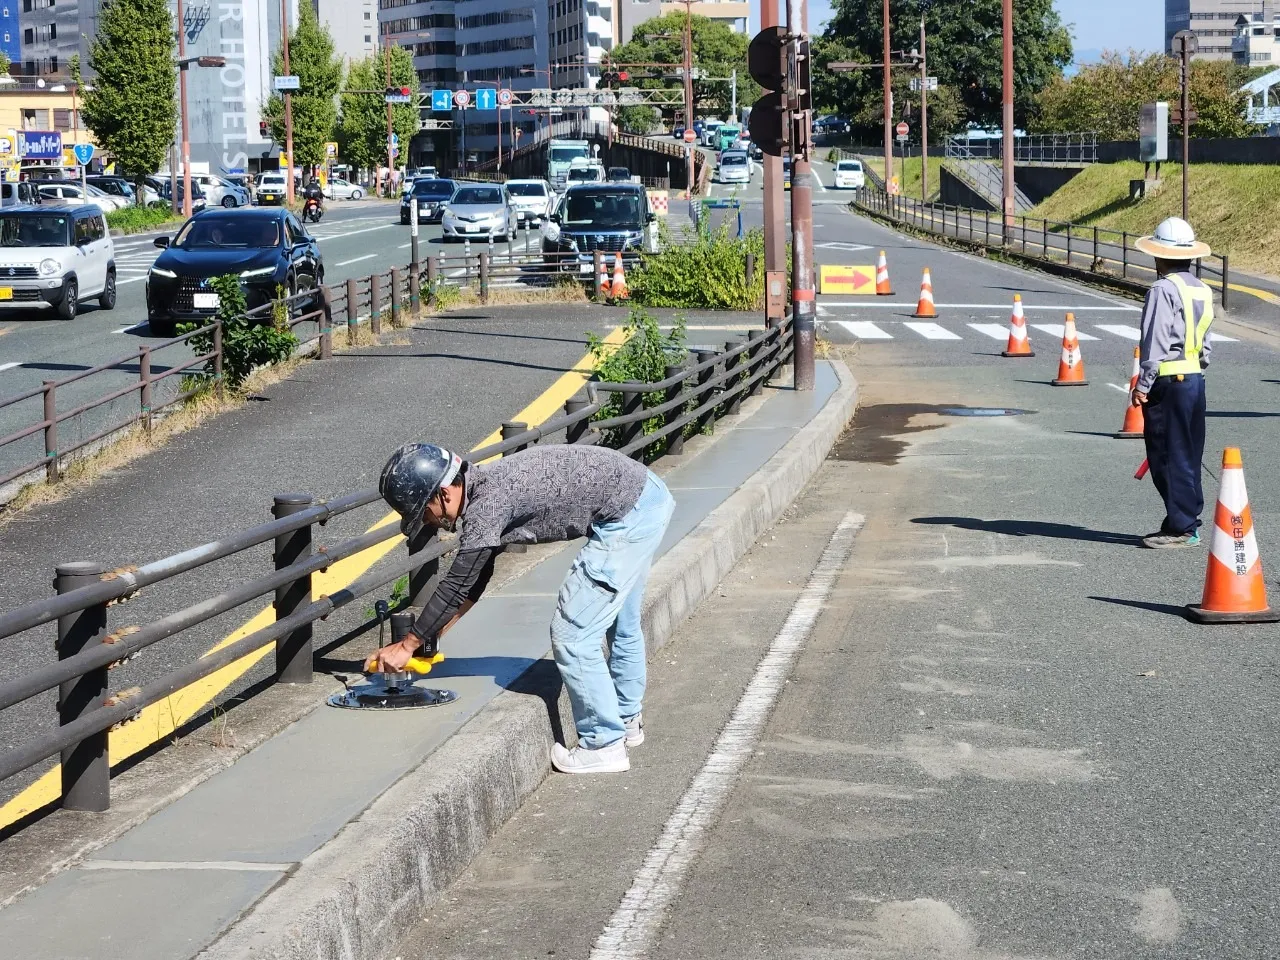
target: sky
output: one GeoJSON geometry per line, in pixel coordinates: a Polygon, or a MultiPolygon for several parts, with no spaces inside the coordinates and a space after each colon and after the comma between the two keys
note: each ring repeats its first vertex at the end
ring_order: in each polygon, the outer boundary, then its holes
{"type": "MultiPolygon", "coordinates": [[[[1053,0],[1065,24],[1071,25],[1078,61],[1087,62],[1093,59],[1104,49],[1155,51],[1163,47],[1164,0],[1053,0]]],[[[812,34],[820,32],[820,26],[831,14],[831,0],[809,0],[809,21],[812,34]]],[[[752,32],[757,29],[759,0],[753,0],[752,32]]],[[[862,0],[870,7],[880,8],[871,0],[862,0]]],[[[963,0],[937,0],[941,3],[959,3],[963,0]]]]}

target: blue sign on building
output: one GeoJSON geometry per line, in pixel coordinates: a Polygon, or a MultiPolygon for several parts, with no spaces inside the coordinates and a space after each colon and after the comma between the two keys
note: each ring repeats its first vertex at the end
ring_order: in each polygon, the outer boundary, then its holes
{"type": "Polygon", "coordinates": [[[452,109],[452,100],[453,94],[451,90],[447,90],[433,89],[431,94],[432,110],[435,112],[450,112],[452,109]]]}
{"type": "Polygon", "coordinates": [[[56,160],[62,158],[63,150],[61,133],[56,131],[40,131],[26,130],[17,132],[18,140],[18,151],[19,159],[34,160],[56,160]]]}
{"type": "Polygon", "coordinates": [[[19,20],[19,12],[17,0],[0,0],[0,50],[8,59],[12,63],[18,63],[22,60],[20,39],[21,32],[19,20]]]}
{"type": "Polygon", "coordinates": [[[479,88],[474,91],[476,109],[481,110],[497,110],[497,90],[492,88],[479,88]]]}

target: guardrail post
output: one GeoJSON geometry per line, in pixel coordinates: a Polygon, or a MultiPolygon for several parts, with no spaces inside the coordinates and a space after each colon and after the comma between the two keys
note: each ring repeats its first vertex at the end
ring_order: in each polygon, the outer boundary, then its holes
{"type": "MultiPolygon", "coordinates": [[[[566,428],[566,443],[570,444],[579,443],[588,431],[589,419],[585,419],[570,425],[566,428]]],[[[567,415],[573,415],[589,405],[589,401],[584,398],[575,397],[565,402],[563,411],[567,415]]]]}
{"type": "Polygon", "coordinates": [[[390,271],[390,321],[393,328],[398,328],[402,324],[401,291],[403,282],[400,267],[392,267],[390,271]]]}
{"type": "Polygon", "coordinates": [[[469,288],[471,283],[471,273],[472,269],[471,260],[471,243],[470,239],[464,239],[464,249],[463,253],[464,263],[464,286],[469,288]]]}
{"type": "MultiPolygon", "coordinates": [[[[754,377],[763,365],[763,357],[767,343],[764,330],[751,330],[748,335],[752,345],[749,353],[750,359],[749,375],[754,377]]],[[[750,396],[757,396],[762,394],[764,385],[764,378],[759,378],[753,385],[749,393],[750,396]]]]}
{"type": "Polygon", "coordinates": [[[1127,232],[1122,232],[1122,255],[1121,259],[1122,267],[1122,278],[1127,278],[1128,260],[1128,249],[1127,232]]]}
{"type": "Polygon", "coordinates": [[[149,433],[152,428],[152,417],[151,412],[152,404],[151,355],[150,347],[139,347],[140,414],[140,418],[145,430],[149,433]]]}
{"type": "Polygon", "coordinates": [[[1228,304],[1229,272],[1229,261],[1227,253],[1221,256],[1222,262],[1222,275],[1221,298],[1222,307],[1227,310],[1228,304]]]}
{"type": "MultiPolygon", "coordinates": [[[[63,749],[61,753],[61,778],[62,804],[65,809],[98,812],[108,810],[110,803],[110,784],[108,748],[108,733],[105,729],[63,749]]],[[[102,644],[106,636],[107,603],[103,602],[58,618],[56,651],[60,661],[102,644]]],[[[108,691],[108,669],[103,666],[60,684],[58,705],[59,725],[64,726],[103,706],[108,691]]],[[[73,562],[57,565],[55,588],[60,595],[97,582],[108,569],[103,564],[92,562],[73,562]]]]}
{"type": "Polygon", "coordinates": [[[1071,266],[1072,260],[1072,238],[1071,229],[1072,225],[1069,221],[1066,225],[1066,262],[1067,266],[1071,266]]]}
{"type": "MultiPolygon", "coordinates": [[[[639,381],[629,380],[623,385],[629,388],[621,391],[622,401],[621,415],[632,414],[641,410],[644,402],[644,392],[634,388],[639,386],[639,381]]],[[[630,423],[623,425],[620,446],[626,447],[643,434],[644,419],[638,419],[630,423]]],[[[643,453],[643,448],[629,455],[636,459],[641,459],[643,453]]]]}
{"type": "MultiPolygon", "coordinates": [[[[504,442],[529,430],[528,424],[519,421],[502,422],[500,434],[501,438],[504,442]]],[[[504,549],[509,553],[527,553],[527,544],[507,544],[504,549]]],[[[502,455],[504,457],[528,448],[526,444],[502,455]]],[[[481,254],[483,265],[486,254],[481,254]]]]}
{"type": "MultiPolygon", "coordinates": [[[[711,364],[699,372],[697,381],[699,389],[696,396],[696,406],[701,407],[709,403],[714,394],[714,387],[710,385],[716,373],[715,364],[711,364]]],[[[695,432],[702,433],[715,419],[715,407],[708,407],[695,421],[695,432]]],[[[695,365],[699,366],[717,356],[714,350],[696,350],[695,355],[695,365]]]]}
{"type": "MultiPolygon", "coordinates": [[[[740,378],[743,353],[737,353],[726,358],[724,366],[725,376],[722,389],[727,392],[734,388],[740,378]]],[[[741,401],[741,392],[733,395],[726,403],[722,415],[738,414],[741,401]]],[[[734,350],[742,345],[740,341],[727,341],[724,346],[726,351],[734,350]]]]}
{"type": "MultiPolygon", "coordinates": [[[[683,451],[683,429],[667,435],[665,454],[670,455],[681,455],[683,451]]],[[[683,393],[684,381],[682,380],[666,388],[664,402],[676,401],[683,393]]],[[[678,404],[665,412],[664,418],[666,426],[670,426],[684,414],[682,406],[678,404]]],[[[664,380],[679,375],[684,369],[684,364],[665,365],[664,374],[664,380]]]]}
{"type": "Polygon", "coordinates": [[[374,274],[369,277],[370,300],[370,331],[375,335],[381,334],[381,278],[379,274],[374,274]]]}
{"type": "MultiPolygon", "coordinates": [[[[299,684],[312,682],[313,666],[312,624],[307,624],[276,640],[275,651],[277,682],[299,684]]],[[[312,556],[312,527],[308,525],[291,532],[277,535],[274,546],[274,563],[277,571],[312,556]]],[[[312,577],[306,574],[276,589],[273,604],[277,621],[292,615],[296,610],[311,603],[312,577]]],[[[272,513],[278,520],[312,507],[313,499],[309,494],[290,493],[275,495],[272,513]]]]}
{"type": "Polygon", "coordinates": [[[356,278],[348,278],[345,285],[347,301],[346,313],[348,340],[348,346],[355,342],[358,318],[358,290],[356,278]]]}
{"type": "Polygon", "coordinates": [[[593,251],[593,275],[591,279],[591,284],[596,296],[601,299],[607,298],[608,291],[604,289],[600,283],[599,279],[604,268],[603,254],[600,250],[593,251]]]}
{"type": "Polygon", "coordinates": [[[1099,231],[1096,225],[1093,228],[1092,262],[1093,266],[1091,269],[1095,268],[1099,260],[1099,231]]]}
{"type": "Polygon", "coordinates": [[[434,254],[428,257],[427,266],[428,288],[428,296],[427,303],[428,307],[433,308],[437,305],[437,299],[436,294],[438,286],[439,274],[439,262],[438,255],[434,254]]]}
{"type": "Polygon", "coordinates": [[[332,295],[331,289],[326,285],[322,285],[320,289],[322,317],[319,344],[319,355],[321,360],[327,360],[332,358],[332,326],[333,318],[332,295]]]}
{"type": "Polygon", "coordinates": [[[223,373],[224,361],[223,334],[223,321],[217,318],[214,322],[213,339],[213,356],[215,387],[215,396],[221,399],[224,391],[224,377],[223,373]]]}
{"type": "Polygon", "coordinates": [[[1042,257],[1048,260],[1048,246],[1047,242],[1048,232],[1048,222],[1046,218],[1042,220],[1042,257]]]}
{"type": "Polygon", "coordinates": [[[482,303],[487,303],[489,294],[491,252],[481,251],[478,255],[478,270],[479,294],[482,303]]]}
{"type": "Polygon", "coordinates": [[[56,381],[46,380],[43,384],[43,404],[44,434],[46,465],[46,480],[51,483],[56,483],[60,477],[60,471],[57,446],[58,434],[56,415],[56,381]]]}

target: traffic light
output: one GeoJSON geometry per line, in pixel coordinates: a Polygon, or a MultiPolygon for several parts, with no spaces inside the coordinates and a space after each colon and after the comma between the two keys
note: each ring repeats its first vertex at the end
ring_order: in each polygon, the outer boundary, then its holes
{"type": "Polygon", "coordinates": [[[621,70],[623,71],[607,71],[602,73],[600,79],[600,86],[610,88],[626,82],[629,80],[629,71],[621,70]]]}
{"type": "Polygon", "coordinates": [[[788,65],[790,53],[783,26],[764,28],[751,40],[748,50],[748,69],[753,79],[769,92],[755,102],[748,120],[749,137],[767,154],[781,157],[786,141],[784,125],[783,92],[789,92],[791,110],[811,110],[812,99],[810,83],[810,55],[808,39],[801,41],[797,53],[796,77],[789,77],[788,65]]]}
{"type": "Polygon", "coordinates": [[[412,101],[411,88],[407,86],[387,86],[384,92],[384,98],[387,103],[408,103],[412,101]]]}
{"type": "Polygon", "coordinates": [[[259,126],[260,136],[265,139],[269,137],[269,123],[265,120],[260,120],[259,126]]]}

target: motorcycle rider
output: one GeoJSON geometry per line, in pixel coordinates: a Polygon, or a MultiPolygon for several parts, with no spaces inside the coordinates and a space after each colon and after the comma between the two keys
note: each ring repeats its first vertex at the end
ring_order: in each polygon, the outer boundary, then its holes
{"type": "Polygon", "coordinates": [[[303,191],[304,203],[304,213],[313,201],[316,205],[317,209],[316,221],[324,213],[323,196],[323,189],[317,178],[314,175],[304,187],[303,191]]]}

